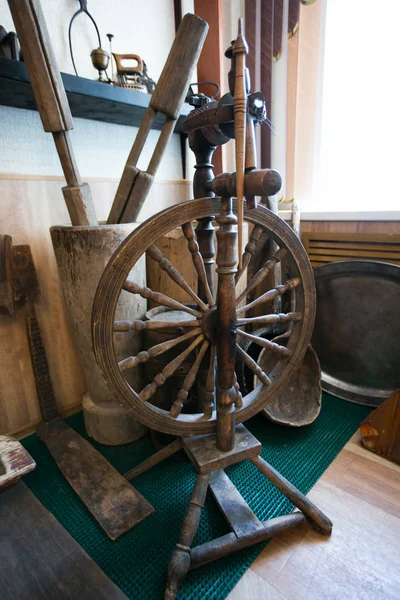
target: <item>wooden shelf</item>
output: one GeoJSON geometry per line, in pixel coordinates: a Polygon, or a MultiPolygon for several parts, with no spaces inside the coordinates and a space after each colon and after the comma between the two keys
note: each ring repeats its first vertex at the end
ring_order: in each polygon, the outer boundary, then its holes
{"type": "MultiPolygon", "coordinates": [[[[61,73],[73,117],[95,120],[122,125],[139,126],[150,100],[150,95],[121,88],[65,73],[61,73]]],[[[36,104],[25,65],[23,62],[0,58],[0,105],[33,110],[37,110],[36,104]]],[[[189,104],[185,103],[175,129],[175,133],[181,133],[183,121],[192,108],[189,104]]],[[[158,114],[152,128],[160,130],[165,119],[164,115],[158,114]]]]}

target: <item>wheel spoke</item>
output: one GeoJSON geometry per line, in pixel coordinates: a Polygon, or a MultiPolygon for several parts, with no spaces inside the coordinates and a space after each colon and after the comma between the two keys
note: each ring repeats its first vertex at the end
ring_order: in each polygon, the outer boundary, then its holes
{"type": "Polygon", "coordinates": [[[295,287],[301,283],[301,279],[298,277],[291,279],[284,283],[286,284],[279,285],[275,288],[266,292],[257,298],[253,301],[242,307],[237,309],[237,314],[240,314],[258,305],[263,302],[272,300],[279,296],[283,295],[285,293],[289,290],[295,287]]]}
{"type": "Polygon", "coordinates": [[[247,267],[252,257],[254,257],[257,245],[263,231],[263,227],[255,225],[253,228],[248,242],[245,247],[245,250],[242,257],[242,263],[235,276],[235,283],[237,284],[247,267]]]}
{"type": "MultiPolygon", "coordinates": [[[[296,288],[292,288],[290,291],[290,312],[296,312],[296,288]]],[[[290,324],[286,333],[289,337],[291,335],[294,323],[293,320],[290,324]]]]}
{"type": "Polygon", "coordinates": [[[236,301],[237,305],[244,298],[257,286],[267,277],[270,272],[283,258],[287,252],[284,248],[278,250],[274,256],[264,264],[254,276],[246,288],[239,296],[236,301]]]}
{"type": "Polygon", "coordinates": [[[288,322],[295,321],[300,321],[303,317],[302,313],[296,312],[292,313],[290,312],[288,313],[272,314],[255,317],[241,318],[237,318],[237,326],[240,327],[250,324],[272,324],[288,322]]]}
{"type": "Polygon", "coordinates": [[[150,299],[159,304],[175,310],[180,310],[200,318],[204,315],[202,312],[192,309],[185,305],[159,292],[156,292],[147,287],[142,288],[134,282],[126,279],[122,289],[134,294],[138,294],[145,299],[150,299]]]}
{"type": "Polygon", "coordinates": [[[211,419],[214,407],[215,373],[216,349],[216,345],[212,345],[210,353],[210,360],[206,383],[206,388],[204,406],[204,417],[207,419],[211,419]]]}
{"type": "Polygon", "coordinates": [[[250,370],[251,370],[264,385],[268,386],[271,384],[271,380],[269,378],[255,361],[236,343],[236,350],[250,370]]]}
{"type": "Polygon", "coordinates": [[[210,289],[208,282],[203,258],[199,250],[199,246],[196,237],[195,231],[191,222],[188,222],[182,225],[182,230],[186,239],[188,242],[188,247],[191,253],[193,263],[204,289],[207,301],[210,307],[215,306],[215,302],[210,289]]]}
{"type": "Polygon", "coordinates": [[[178,417],[182,409],[184,403],[187,399],[189,392],[193,385],[202,360],[210,344],[209,340],[204,340],[202,345],[199,351],[195,361],[191,367],[184,381],[182,386],[177,395],[177,397],[172,406],[170,410],[170,415],[175,418],[178,417]]]}
{"type": "Polygon", "coordinates": [[[138,320],[131,321],[127,320],[120,320],[114,321],[113,328],[113,332],[120,332],[139,331],[156,329],[181,328],[194,328],[199,327],[200,321],[196,319],[183,321],[162,321],[150,320],[146,321],[138,320]]]}
{"type": "Polygon", "coordinates": [[[147,253],[153,260],[157,262],[162,270],[183,290],[192,297],[192,298],[200,307],[204,311],[208,310],[207,306],[194,291],[187,282],[182,275],[171,263],[164,255],[160,249],[154,244],[153,244],[148,248],[147,253]]]}
{"type": "Polygon", "coordinates": [[[152,347],[146,351],[139,352],[138,355],[128,357],[118,362],[118,365],[121,372],[125,371],[128,369],[136,367],[138,364],[147,362],[151,358],[158,356],[168,351],[177,345],[183,342],[201,334],[201,328],[197,328],[177,338],[163,342],[152,347]]]}
{"type": "Polygon", "coordinates": [[[289,356],[292,354],[290,350],[284,346],[282,346],[267,339],[259,337],[238,329],[237,332],[239,336],[246,338],[250,340],[260,346],[269,350],[283,355],[284,356],[289,356]]]}
{"type": "Polygon", "coordinates": [[[139,394],[139,398],[144,401],[148,401],[155,392],[159,386],[163,385],[168,378],[175,372],[187,357],[204,339],[204,335],[199,335],[188,348],[187,348],[167,365],[163,369],[159,374],[157,374],[152,383],[148,384],[139,394]]]}

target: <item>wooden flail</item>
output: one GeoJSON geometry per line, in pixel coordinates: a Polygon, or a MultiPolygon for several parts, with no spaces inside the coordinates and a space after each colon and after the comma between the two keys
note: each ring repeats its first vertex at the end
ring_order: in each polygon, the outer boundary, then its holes
{"type": "Polygon", "coordinates": [[[196,155],[195,199],[165,210],[144,223],[132,233],[112,257],[103,274],[94,301],[92,320],[93,340],[97,361],[116,399],[146,425],[157,431],[179,437],[124,476],[130,481],[183,448],[198,473],[177,545],[169,564],[165,600],[173,600],[183,579],[189,570],[298,526],[307,521],[319,532],[329,535],[332,525],[328,518],[261,457],[261,444],[242,424],[256,414],[283,389],[301,363],[311,336],[315,311],[315,290],[313,273],[306,252],[292,229],[278,216],[256,202],[255,197],[273,195],[280,189],[280,175],[272,170],[256,170],[254,135],[254,125],[258,120],[245,66],[246,44],[240,26],[238,39],[226,53],[233,61],[230,77],[233,96],[222,104],[212,102],[194,111],[185,122],[190,144],[196,155]],[[224,472],[224,468],[248,458],[301,511],[262,523],[257,519],[224,472]],[[116,321],[114,315],[119,296],[122,290],[154,301],[170,310],[184,311],[191,318],[187,321],[116,321]],[[189,294],[194,304],[185,305],[174,298],[138,284],[127,277],[132,268],[145,252],[168,275],[175,285],[189,294]],[[191,549],[208,487],[212,492],[218,505],[231,527],[232,533],[191,549]],[[155,244],[158,239],[179,226],[187,242],[187,259],[191,260],[198,276],[199,287],[195,291],[155,244]],[[126,331],[148,329],[177,331],[176,336],[117,362],[113,346],[113,335],[126,331]],[[134,390],[125,379],[126,372],[153,358],[172,351],[173,357],[141,391],[134,390]],[[236,173],[213,176],[211,159],[214,149],[234,136],[240,147],[236,173]],[[253,276],[241,294],[236,293],[237,281],[244,276],[259,239],[267,233],[276,247],[274,254],[253,276]],[[190,356],[195,356],[168,411],[156,406],[151,401],[158,388],[166,384],[190,356]],[[290,277],[248,303],[246,298],[285,257],[290,277]],[[267,374],[237,342],[239,337],[249,337],[274,357],[274,364],[267,374]],[[235,358],[238,353],[260,383],[248,394],[242,395],[235,373],[235,358]],[[257,336],[251,327],[261,324],[279,323],[288,330],[284,346],[257,336]],[[196,414],[186,408],[191,389],[200,377],[200,371],[206,372],[203,384],[203,403],[196,414]],[[238,241],[238,225],[245,219],[253,228],[243,254],[238,241]],[[273,300],[291,295],[288,312],[273,312],[273,300]],[[255,306],[265,309],[259,317],[248,317],[248,311],[255,306]],[[217,263],[218,289],[213,288],[213,260],[217,263]],[[218,250],[214,260],[214,240],[216,236],[218,250]]]}
{"type": "Polygon", "coordinates": [[[200,54],[208,29],[207,23],[193,14],[186,14],[181,23],[170,52],[154,92],[151,97],[149,104],[128,158],[122,175],[107,222],[112,223],[132,222],[136,221],[145,200],[149,192],[163,155],[175,128],[179,113],[190,83],[191,74],[200,54]],[[166,116],[160,135],[146,171],[139,169],[137,164],[153,123],[157,117],[157,113],[161,113],[166,116]]]}

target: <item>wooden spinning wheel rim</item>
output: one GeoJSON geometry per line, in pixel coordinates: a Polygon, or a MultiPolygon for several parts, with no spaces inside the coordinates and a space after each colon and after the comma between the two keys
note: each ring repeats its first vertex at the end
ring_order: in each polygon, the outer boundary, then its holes
{"type": "MultiPolygon", "coordinates": [[[[105,379],[116,400],[129,412],[146,425],[156,430],[173,435],[198,435],[214,432],[216,428],[216,410],[211,419],[206,420],[203,414],[180,414],[178,418],[174,418],[166,411],[141,399],[125,380],[119,368],[113,345],[114,315],[119,296],[131,269],[151,244],[174,228],[187,222],[219,214],[221,198],[203,198],[186,202],[166,209],[145,222],[128,236],[111,258],[104,271],[98,286],[93,304],[92,321],[93,344],[97,361],[105,379]]],[[[271,374],[272,384],[268,387],[261,385],[244,397],[242,408],[236,411],[236,424],[244,422],[259,412],[273,395],[279,393],[286,384],[292,373],[301,362],[311,337],[315,313],[315,289],[313,273],[308,257],[301,243],[293,231],[283,220],[263,206],[250,210],[245,208],[244,217],[250,223],[266,228],[272,238],[287,249],[301,277],[301,284],[297,308],[302,314],[302,320],[294,323],[288,346],[292,351],[290,358],[283,358],[279,361],[271,374]]]]}

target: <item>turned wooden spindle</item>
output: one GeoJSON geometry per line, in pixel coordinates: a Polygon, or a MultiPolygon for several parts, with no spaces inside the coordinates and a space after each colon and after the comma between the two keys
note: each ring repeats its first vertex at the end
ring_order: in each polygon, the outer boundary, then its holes
{"type": "Polygon", "coordinates": [[[157,262],[162,270],[167,273],[170,278],[188,294],[189,294],[204,312],[208,309],[207,305],[203,301],[194,291],[186,281],[182,275],[171,263],[164,255],[162,251],[154,244],[153,244],[148,248],[147,253],[153,260],[157,262]]]}
{"type": "Polygon", "coordinates": [[[190,369],[188,374],[185,379],[170,410],[171,416],[175,418],[179,415],[183,407],[183,405],[187,400],[189,392],[193,385],[201,363],[208,348],[210,344],[209,340],[204,340],[202,345],[197,355],[196,359],[190,369]]]}
{"type": "Polygon", "coordinates": [[[275,255],[264,264],[257,272],[253,277],[250,282],[247,286],[245,290],[241,293],[237,299],[237,305],[244,298],[256,287],[262,282],[282,259],[283,259],[287,252],[286,250],[282,248],[277,251],[275,255]]]}
{"type": "Polygon", "coordinates": [[[249,241],[246,245],[242,258],[241,265],[238,270],[235,276],[235,281],[237,285],[241,277],[249,264],[252,257],[254,257],[257,244],[263,232],[263,228],[260,226],[254,226],[251,232],[249,241]]]}
{"type": "Polygon", "coordinates": [[[255,361],[236,343],[236,351],[240,356],[244,362],[248,367],[264,385],[268,386],[271,385],[271,381],[269,378],[255,361]]]}
{"type": "MultiPolygon", "coordinates": [[[[245,167],[246,173],[255,170],[257,165],[256,152],[256,145],[255,134],[254,121],[251,115],[247,111],[246,120],[246,136],[245,159],[245,167]]],[[[257,202],[256,195],[249,193],[245,190],[246,200],[247,204],[247,208],[252,209],[256,208],[258,203],[257,202]]]]}
{"type": "Polygon", "coordinates": [[[232,211],[232,199],[224,197],[221,200],[221,213],[216,220],[219,226],[217,233],[218,246],[217,257],[218,286],[217,293],[218,316],[217,355],[218,370],[217,379],[217,444],[219,449],[225,451],[231,450],[234,444],[236,390],[234,384],[236,333],[235,278],[237,263],[237,218],[232,211]]]}
{"type": "Polygon", "coordinates": [[[158,356],[170,350],[177,345],[201,334],[201,328],[197,328],[177,338],[165,341],[152,347],[146,351],[141,351],[135,356],[128,357],[118,362],[119,369],[122,372],[135,367],[139,364],[147,362],[151,358],[158,356]]]}
{"type": "Polygon", "coordinates": [[[235,59],[235,78],[234,109],[235,151],[237,206],[238,222],[239,269],[241,267],[243,231],[243,212],[244,190],[245,159],[246,153],[246,129],[247,107],[246,70],[246,55],[248,52],[248,46],[243,34],[243,19],[239,19],[238,26],[238,36],[233,46],[233,55],[235,59]]]}
{"type": "Polygon", "coordinates": [[[189,355],[204,339],[204,335],[199,335],[185,350],[163,368],[161,372],[156,375],[152,382],[145,387],[139,394],[139,398],[144,401],[148,401],[154,394],[156,392],[157,388],[164,384],[167,379],[171,377],[189,355]]]}
{"type": "Polygon", "coordinates": [[[197,317],[203,317],[203,313],[187,306],[159,292],[156,292],[147,287],[142,287],[130,280],[126,280],[123,286],[123,289],[133,294],[137,294],[146,299],[151,299],[156,303],[167,307],[176,310],[187,312],[187,313],[197,317]]]}
{"type": "Polygon", "coordinates": [[[210,352],[210,357],[209,368],[207,376],[205,389],[204,398],[203,412],[206,419],[211,419],[213,412],[214,408],[215,394],[215,372],[216,364],[216,346],[212,345],[210,352]]]}
{"type": "MultiPolygon", "coordinates": [[[[194,152],[196,161],[193,182],[193,188],[194,198],[213,197],[214,195],[213,191],[206,188],[206,183],[214,179],[212,156],[217,147],[205,138],[201,130],[195,130],[189,132],[188,136],[190,149],[194,152]]],[[[196,235],[199,249],[203,259],[205,268],[206,276],[211,294],[214,295],[214,261],[215,254],[214,237],[215,229],[212,224],[214,217],[210,216],[199,220],[196,229],[196,235]]],[[[203,300],[207,300],[206,290],[201,279],[199,277],[198,286],[198,291],[199,295],[203,300]]]]}
{"type": "Polygon", "coordinates": [[[266,292],[257,298],[253,301],[242,307],[237,310],[238,314],[245,312],[263,302],[270,301],[282,295],[291,289],[297,286],[301,283],[301,279],[298,277],[291,279],[284,283],[286,284],[279,285],[275,288],[266,292]]]}
{"type": "Polygon", "coordinates": [[[132,321],[126,320],[118,320],[113,322],[113,331],[116,332],[142,331],[156,329],[156,330],[174,328],[195,328],[200,325],[200,321],[196,319],[185,321],[161,321],[151,320],[147,321],[137,320],[132,321]]]}
{"type": "Polygon", "coordinates": [[[236,373],[234,373],[234,387],[236,391],[236,400],[235,402],[236,410],[242,408],[243,404],[243,398],[240,389],[239,382],[238,384],[236,373]]]}
{"type": "Polygon", "coordinates": [[[289,312],[290,313],[269,314],[256,317],[240,318],[237,319],[237,326],[239,327],[247,325],[274,324],[300,321],[303,317],[302,313],[296,312],[293,313],[289,312]]]}
{"type": "Polygon", "coordinates": [[[204,261],[199,249],[199,245],[197,239],[192,223],[189,222],[182,225],[182,230],[188,243],[188,247],[191,253],[193,263],[198,275],[199,280],[199,284],[201,283],[203,287],[206,299],[210,307],[216,306],[208,281],[204,261]]]}
{"type": "Polygon", "coordinates": [[[267,349],[273,352],[280,354],[284,356],[289,356],[293,353],[287,348],[269,340],[249,333],[238,329],[237,334],[242,337],[244,337],[248,339],[262,347],[267,349]]]}

